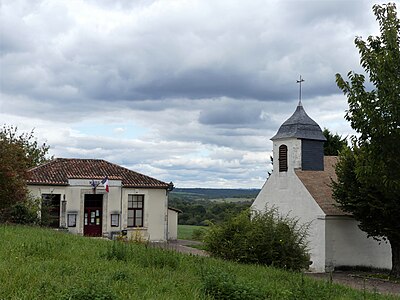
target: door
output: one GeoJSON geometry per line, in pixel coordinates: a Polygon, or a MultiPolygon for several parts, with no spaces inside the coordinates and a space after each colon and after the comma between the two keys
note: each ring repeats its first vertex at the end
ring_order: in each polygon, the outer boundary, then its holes
{"type": "Polygon", "coordinates": [[[102,236],[102,216],[103,198],[103,194],[86,194],[84,200],[84,236],[102,236]]]}

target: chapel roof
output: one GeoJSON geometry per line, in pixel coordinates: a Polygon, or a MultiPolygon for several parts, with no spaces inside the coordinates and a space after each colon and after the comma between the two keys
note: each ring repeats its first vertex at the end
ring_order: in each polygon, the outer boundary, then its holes
{"type": "Polygon", "coordinates": [[[133,187],[160,188],[165,189],[170,186],[166,183],[158,180],[106,161],[98,159],[79,159],[57,158],[49,162],[28,170],[28,175],[27,184],[54,185],[68,185],[68,179],[77,179],[100,180],[107,176],[111,180],[121,180],[124,187],[133,187]]]}
{"type": "Polygon", "coordinates": [[[295,170],[296,174],[308,191],[326,215],[335,216],[345,216],[350,214],[344,212],[337,206],[337,202],[333,199],[332,192],[331,184],[332,180],[337,180],[337,178],[335,170],[335,166],[337,162],[337,156],[324,156],[324,171],[311,171],[295,170]]]}
{"type": "Polygon", "coordinates": [[[275,136],[272,137],[271,140],[275,140],[287,138],[294,138],[315,140],[326,141],[326,140],[319,125],[315,121],[309,117],[302,106],[300,101],[293,115],[282,124],[279,129],[275,136]]]}

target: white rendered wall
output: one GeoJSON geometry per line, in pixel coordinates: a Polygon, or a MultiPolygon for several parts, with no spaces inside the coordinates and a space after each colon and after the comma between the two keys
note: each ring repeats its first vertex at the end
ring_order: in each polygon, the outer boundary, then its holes
{"type": "Polygon", "coordinates": [[[140,239],[152,241],[166,241],[167,237],[167,220],[168,216],[167,205],[167,194],[165,189],[123,189],[122,208],[123,213],[122,224],[123,229],[128,229],[128,238],[136,239],[140,238],[140,239]],[[130,194],[144,195],[144,226],[135,228],[127,227],[127,218],[128,196],[130,194]]]}
{"type": "Polygon", "coordinates": [[[170,209],[168,209],[168,240],[177,240],[178,222],[178,212],[170,209]]]}
{"type": "MultiPolygon", "coordinates": [[[[103,207],[102,230],[104,236],[106,236],[112,231],[118,231],[122,229],[127,229],[129,238],[139,234],[144,240],[159,241],[166,241],[167,237],[167,222],[168,214],[166,189],[131,189],[121,188],[121,184],[120,180],[109,180],[109,193],[106,192],[103,186],[99,185],[95,193],[103,195],[103,207]],[[139,194],[144,195],[144,226],[141,228],[127,228],[127,220],[128,194],[139,194]],[[111,227],[111,213],[120,213],[120,227],[111,227]]],[[[92,194],[93,190],[89,182],[91,180],[73,179],[69,181],[70,186],[47,186],[29,185],[28,187],[30,192],[34,197],[41,198],[41,194],[46,193],[61,194],[62,201],[65,194],[66,206],[66,216],[70,213],[77,214],[77,220],[76,227],[67,227],[69,232],[77,234],[83,235],[84,221],[84,202],[85,194],[92,194]]]]}
{"type": "Polygon", "coordinates": [[[322,218],[324,214],[320,207],[319,207],[296,175],[293,170],[289,169],[288,172],[282,172],[274,171],[265,184],[252,205],[251,209],[263,212],[267,204],[269,208],[273,206],[277,208],[280,214],[289,216],[299,218],[300,223],[307,223],[311,222],[309,229],[309,246],[312,264],[309,268],[313,271],[320,272],[325,272],[325,222],[322,218]]]}
{"type": "Polygon", "coordinates": [[[367,238],[367,234],[359,229],[357,225],[359,223],[350,217],[326,217],[326,258],[328,266],[367,266],[377,268],[391,269],[391,249],[389,243],[382,242],[381,244],[371,238],[367,238]]]}

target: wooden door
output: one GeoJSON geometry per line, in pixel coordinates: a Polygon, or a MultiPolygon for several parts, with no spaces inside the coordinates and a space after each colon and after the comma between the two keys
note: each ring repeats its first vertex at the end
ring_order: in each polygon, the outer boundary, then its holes
{"type": "Polygon", "coordinates": [[[103,195],[99,194],[85,194],[84,213],[84,236],[102,236],[102,217],[103,195]]]}

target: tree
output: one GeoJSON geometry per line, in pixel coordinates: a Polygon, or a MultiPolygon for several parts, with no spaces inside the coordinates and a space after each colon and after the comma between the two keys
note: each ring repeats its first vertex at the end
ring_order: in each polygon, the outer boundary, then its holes
{"type": "Polygon", "coordinates": [[[25,133],[19,134],[17,127],[9,126],[4,125],[0,130],[0,221],[12,221],[12,212],[22,210],[16,210],[14,206],[17,205],[22,206],[27,200],[27,196],[26,175],[29,168],[36,166],[48,160],[47,155],[49,148],[46,144],[39,145],[33,134],[33,130],[29,133],[25,133]]]}
{"type": "Polygon", "coordinates": [[[333,185],[334,197],[345,211],[352,213],[356,220],[360,221],[360,228],[376,239],[389,240],[392,251],[392,269],[391,274],[396,277],[400,277],[400,154],[400,22],[397,16],[395,4],[390,3],[385,5],[374,5],[373,10],[379,23],[381,35],[375,37],[369,36],[366,42],[359,37],[354,40],[361,57],[360,62],[365,71],[369,76],[369,81],[373,87],[368,91],[365,86],[365,75],[348,72],[349,81],[345,81],[340,74],[336,74],[336,80],[337,84],[347,97],[349,106],[345,116],[358,135],[352,137],[352,147],[341,152],[336,169],[338,180],[333,185]]]}
{"type": "Polygon", "coordinates": [[[342,138],[340,135],[331,133],[327,128],[324,128],[323,133],[323,134],[327,140],[325,141],[324,146],[324,155],[329,156],[336,156],[338,155],[340,150],[341,150],[348,145],[347,144],[346,138],[342,138]]]}

